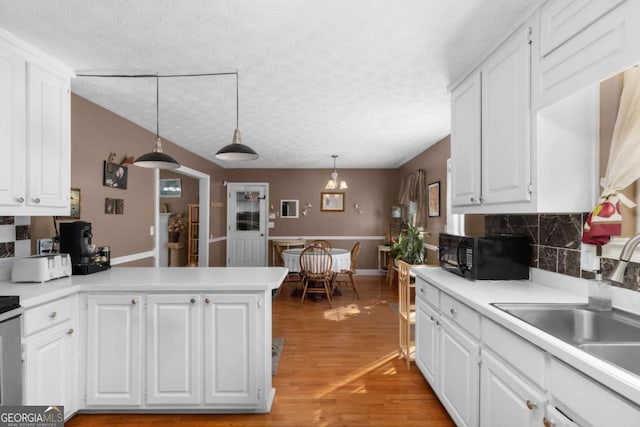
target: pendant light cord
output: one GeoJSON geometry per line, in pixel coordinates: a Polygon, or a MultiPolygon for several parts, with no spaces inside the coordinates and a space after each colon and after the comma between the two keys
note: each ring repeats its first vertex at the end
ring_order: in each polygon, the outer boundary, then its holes
{"type": "Polygon", "coordinates": [[[239,76],[237,72],[235,73],[236,77],[236,129],[239,129],[239,76]]]}
{"type": "Polygon", "coordinates": [[[156,75],[156,135],[158,139],[159,137],[159,75],[156,75]]]}

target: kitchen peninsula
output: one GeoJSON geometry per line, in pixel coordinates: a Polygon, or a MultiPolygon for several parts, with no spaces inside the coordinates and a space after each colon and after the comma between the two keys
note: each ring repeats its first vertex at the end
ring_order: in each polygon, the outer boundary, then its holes
{"type": "Polygon", "coordinates": [[[287,273],[286,268],[117,268],[91,275],[59,279],[41,284],[0,284],[1,293],[8,295],[19,295],[23,311],[24,405],[64,405],[66,419],[77,411],[106,412],[134,411],[165,412],[219,412],[265,413],[270,411],[275,392],[271,380],[271,307],[272,291],[278,288],[287,273]]]}

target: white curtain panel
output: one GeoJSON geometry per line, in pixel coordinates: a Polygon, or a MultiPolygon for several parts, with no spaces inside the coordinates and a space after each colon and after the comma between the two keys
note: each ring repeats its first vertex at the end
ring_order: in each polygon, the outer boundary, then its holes
{"type": "Polygon", "coordinates": [[[601,179],[602,192],[601,201],[610,195],[617,195],[621,202],[632,208],[636,204],[617,192],[624,189],[640,178],[640,67],[636,66],[624,72],[623,88],[621,96],[619,109],[615,124],[607,169],[605,177],[601,179]]]}

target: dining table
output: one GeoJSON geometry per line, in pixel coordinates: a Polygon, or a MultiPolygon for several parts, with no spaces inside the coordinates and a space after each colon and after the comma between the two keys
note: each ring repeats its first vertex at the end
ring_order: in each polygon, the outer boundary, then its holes
{"type": "MultiPolygon", "coordinates": [[[[351,265],[351,255],[350,250],[341,248],[333,248],[329,249],[332,259],[332,271],[336,273],[343,270],[349,270],[351,265]]],[[[284,266],[291,272],[300,272],[300,256],[304,248],[290,248],[292,249],[287,249],[282,252],[282,257],[284,262],[284,266]]],[[[322,252],[318,251],[318,256],[325,256],[322,252]]]]}

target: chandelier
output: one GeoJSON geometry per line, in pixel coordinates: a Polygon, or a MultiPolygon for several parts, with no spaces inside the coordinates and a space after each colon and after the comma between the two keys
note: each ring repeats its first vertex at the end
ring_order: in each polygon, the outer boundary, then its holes
{"type": "Polygon", "coordinates": [[[348,185],[344,179],[339,179],[338,174],[336,168],[336,159],[339,155],[332,155],[333,161],[333,171],[331,174],[331,179],[326,183],[325,189],[331,190],[338,189],[348,189],[348,185]]]}

